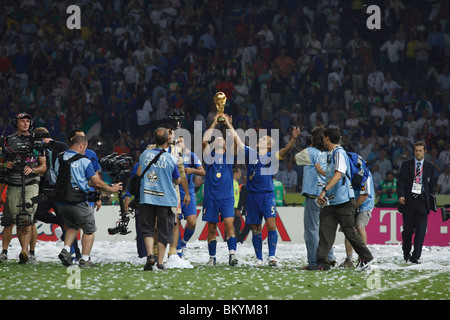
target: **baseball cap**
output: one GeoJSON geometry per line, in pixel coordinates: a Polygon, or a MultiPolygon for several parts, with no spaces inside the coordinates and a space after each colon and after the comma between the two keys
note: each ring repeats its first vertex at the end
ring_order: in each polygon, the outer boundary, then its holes
{"type": "Polygon", "coordinates": [[[20,113],[19,113],[16,118],[19,119],[27,118],[31,120],[32,119],[31,115],[28,114],[24,112],[20,113]]]}

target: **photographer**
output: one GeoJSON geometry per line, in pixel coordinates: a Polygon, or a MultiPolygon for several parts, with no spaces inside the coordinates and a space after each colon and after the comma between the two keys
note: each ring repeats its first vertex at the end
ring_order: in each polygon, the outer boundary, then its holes
{"type": "MultiPolygon", "coordinates": [[[[189,187],[185,171],[181,150],[175,143],[175,127],[170,123],[163,123],[158,127],[164,128],[168,131],[169,139],[165,150],[176,157],[178,169],[181,179],[180,185],[175,186],[178,200],[178,205],[176,208],[176,215],[182,214],[182,206],[188,206],[191,200],[190,196],[189,187]],[[184,189],[184,198],[181,200],[180,190],[184,189]]],[[[173,240],[170,244],[168,255],[169,259],[175,259],[178,257],[177,252],[177,247],[179,239],[179,225],[177,219],[175,221],[173,240]]],[[[183,117],[183,112],[172,109],[166,113],[170,119],[177,122],[177,127],[179,127],[179,122],[183,117]]],[[[151,149],[155,147],[155,145],[150,145],[146,148],[151,149]]],[[[156,254],[158,254],[157,245],[154,249],[156,254]]]]}
{"type": "MultiPolygon", "coordinates": [[[[316,256],[317,248],[319,241],[319,224],[320,208],[316,201],[326,183],[325,172],[327,165],[327,153],[323,144],[323,128],[317,127],[311,131],[310,145],[295,155],[296,164],[303,167],[303,171],[302,194],[305,198],[304,221],[304,238],[307,250],[308,265],[306,268],[313,269],[317,266],[316,256]]],[[[328,255],[328,261],[336,261],[332,247],[328,255]]]]}
{"type": "Polygon", "coordinates": [[[358,270],[364,270],[370,266],[374,259],[371,253],[361,238],[356,232],[354,227],[355,219],[355,196],[350,179],[346,178],[350,175],[350,162],[347,153],[339,144],[342,135],[337,127],[326,127],[323,133],[323,140],[324,146],[329,152],[327,156],[326,183],[317,199],[317,203],[322,207],[320,211],[319,236],[319,242],[316,255],[317,263],[317,269],[322,270],[330,270],[330,264],[327,258],[330,250],[335,240],[337,226],[340,225],[345,236],[361,259],[358,265],[358,270]]]}
{"type": "Polygon", "coordinates": [[[397,183],[397,179],[394,176],[393,171],[388,171],[386,175],[386,179],[383,180],[380,184],[377,193],[380,197],[380,201],[377,203],[377,207],[392,208],[396,208],[398,205],[397,183]]]}
{"type": "MultiPolygon", "coordinates": [[[[55,164],[58,154],[65,151],[70,147],[64,142],[51,140],[49,131],[44,127],[40,127],[34,130],[34,134],[47,135],[48,137],[42,139],[42,145],[45,149],[45,153],[47,169],[39,185],[39,193],[41,194],[45,188],[53,188],[56,181],[55,164]]],[[[58,214],[56,206],[52,200],[47,198],[43,201],[39,201],[35,214],[35,219],[48,224],[56,224],[61,228],[65,227],[62,219],[58,214]],[[54,214],[50,211],[53,210],[54,214]]],[[[32,231],[33,232],[30,245],[30,259],[35,260],[34,251],[37,240],[37,231],[35,226],[32,231]]],[[[72,245],[71,253],[73,253],[77,259],[81,258],[81,254],[76,241],[72,245]]],[[[64,240],[65,231],[60,239],[64,240]]]]}
{"type": "Polygon", "coordinates": [[[164,269],[163,260],[167,245],[173,241],[173,229],[176,221],[173,207],[177,207],[179,202],[176,190],[174,184],[179,185],[181,181],[177,163],[177,158],[169,152],[166,153],[164,149],[168,147],[170,137],[168,129],[160,128],[156,129],[154,134],[156,147],[146,149],[142,154],[140,158],[140,164],[136,173],[139,177],[154,157],[161,155],[158,160],[148,171],[142,178],[140,193],[140,204],[139,209],[140,221],[140,225],[145,244],[148,254],[144,270],[152,270],[154,265],[159,269],[164,269]],[[156,230],[156,222],[157,220],[158,261],[156,261],[153,247],[155,242],[156,230]]]}
{"type": "MultiPolygon", "coordinates": [[[[100,172],[101,168],[97,154],[92,150],[88,148],[85,151],[85,156],[92,162],[93,168],[96,173],[101,180],[102,178],[100,172]]],[[[69,138],[70,142],[75,136],[85,136],[85,134],[83,130],[79,129],[74,129],[69,132],[69,138]]],[[[97,200],[96,202],[89,202],[89,205],[92,211],[92,212],[101,210],[100,209],[102,204],[101,200],[97,200]]],[[[94,189],[90,187],[90,191],[94,191],[94,189]]]]}
{"type": "Polygon", "coordinates": [[[81,239],[82,249],[82,256],[79,262],[79,267],[95,267],[91,261],[90,254],[94,241],[96,228],[94,214],[87,203],[90,186],[103,191],[115,193],[122,189],[122,183],[109,186],[102,181],[94,170],[91,161],[84,156],[88,143],[87,139],[83,136],[79,135],[75,135],[70,141],[70,148],[56,159],[55,167],[58,177],[54,188],[62,194],[56,196],[55,202],[59,213],[63,219],[66,229],[66,233],[64,243],[64,247],[58,256],[64,266],[70,266],[72,262],[70,251],[70,246],[76,239],[79,229],[83,229],[83,234],[81,239]]]}
{"type": "MultiPolygon", "coordinates": [[[[0,163],[6,170],[6,176],[5,183],[0,184],[0,194],[2,193],[6,185],[8,185],[6,195],[7,197],[1,222],[4,227],[2,244],[3,250],[0,256],[0,262],[6,261],[8,247],[12,238],[12,230],[14,225],[17,224],[17,233],[22,250],[19,256],[19,263],[27,263],[29,256],[29,248],[32,232],[32,227],[36,206],[31,204],[31,199],[39,194],[39,188],[40,174],[44,174],[46,170],[46,163],[45,156],[41,156],[34,148],[34,142],[30,133],[30,129],[32,125],[31,116],[26,113],[19,113],[13,123],[18,131],[5,139],[4,153],[0,159],[0,163]],[[22,188],[24,188],[24,195],[22,195],[22,188]]],[[[4,200],[0,200],[1,206],[4,200]]]]}

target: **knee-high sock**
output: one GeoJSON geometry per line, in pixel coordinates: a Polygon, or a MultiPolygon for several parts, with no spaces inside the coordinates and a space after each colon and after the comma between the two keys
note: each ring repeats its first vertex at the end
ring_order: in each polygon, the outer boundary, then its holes
{"type": "Polygon", "coordinates": [[[237,238],[234,236],[230,236],[227,240],[228,247],[230,254],[235,253],[237,246],[237,238]]]}
{"type": "Polygon", "coordinates": [[[253,234],[252,241],[255,252],[257,259],[262,260],[262,238],[261,233],[257,234],[253,234]]]}
{"type": "Polygon", "coordinates": [[[216,252],[217,242],[216,240],[211,240],[208,244],[208,249],[210,257],[214,257],[216,256],[216,252]]]}
{"type": "Polygon", "coordinates": [[[182,246],[186,246],[184,245],[190,240],[193,235],[195,231],[195,229],[193,230],[188,229],[190,228],[186,228],[184,232],[183,241],[182,246]]]}
{"type": "Polygon", "coordinates": [[[268,242],[269,252],[269,256],[275,256],[276,248],[277,246],[278,234],[276,230],[272,231],[268,231],[268,242]]]}

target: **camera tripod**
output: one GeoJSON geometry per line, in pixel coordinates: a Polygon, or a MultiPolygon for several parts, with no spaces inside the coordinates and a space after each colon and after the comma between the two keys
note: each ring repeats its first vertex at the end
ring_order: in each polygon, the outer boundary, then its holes
{"type": "Polygon", "coordinates": [[[25,157],[19,157],[20,161],[21,179],[21,204],[16,207],[20,208],[19,212],[16,217],[16,225],[20,227],[33,225],[33,222],[31,216],[27,211],[26,209],[32,208],[33,207],[33,203],[26,202],[25,195],[25,187],[26,189],[25,180],[25,176],[24,172],[25,164],[25,157]]]}

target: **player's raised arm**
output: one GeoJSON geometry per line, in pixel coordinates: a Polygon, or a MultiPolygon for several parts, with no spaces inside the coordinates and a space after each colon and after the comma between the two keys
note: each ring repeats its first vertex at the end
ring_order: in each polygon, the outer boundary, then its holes
{"type": "Polygon", "coordinates": [[[300,127],[294,127],[292,133],[291,138],[287,144],[284,148],[280,149],[279,154],[280,159],[284,158],[289,152],[291,150],[300,134],[300,127]]]}
{"type": "Polygon", "coordinates": [[[209,129],[206,130],[203,136],[202,143],[202,150],[203,154],[205,154],[205,150],[206,148],[206,153],[209,153],[210,149],[210,147],[209,146],[213,131],[214,131],[218,123],[218,114],[216,114],[211,125],[209,129]]]}
{"type": "Polygon", "coordinates": [[[238,149],[239,150],[243,150],[245,145],[239,137],[232,124],[232,117],[227,115],[228,114],[224,114],[225,121],[224,122],[227,128],[230,135],[233,140],[235,146],[234,149],[234,154],[237,154],[238,149]]]}

